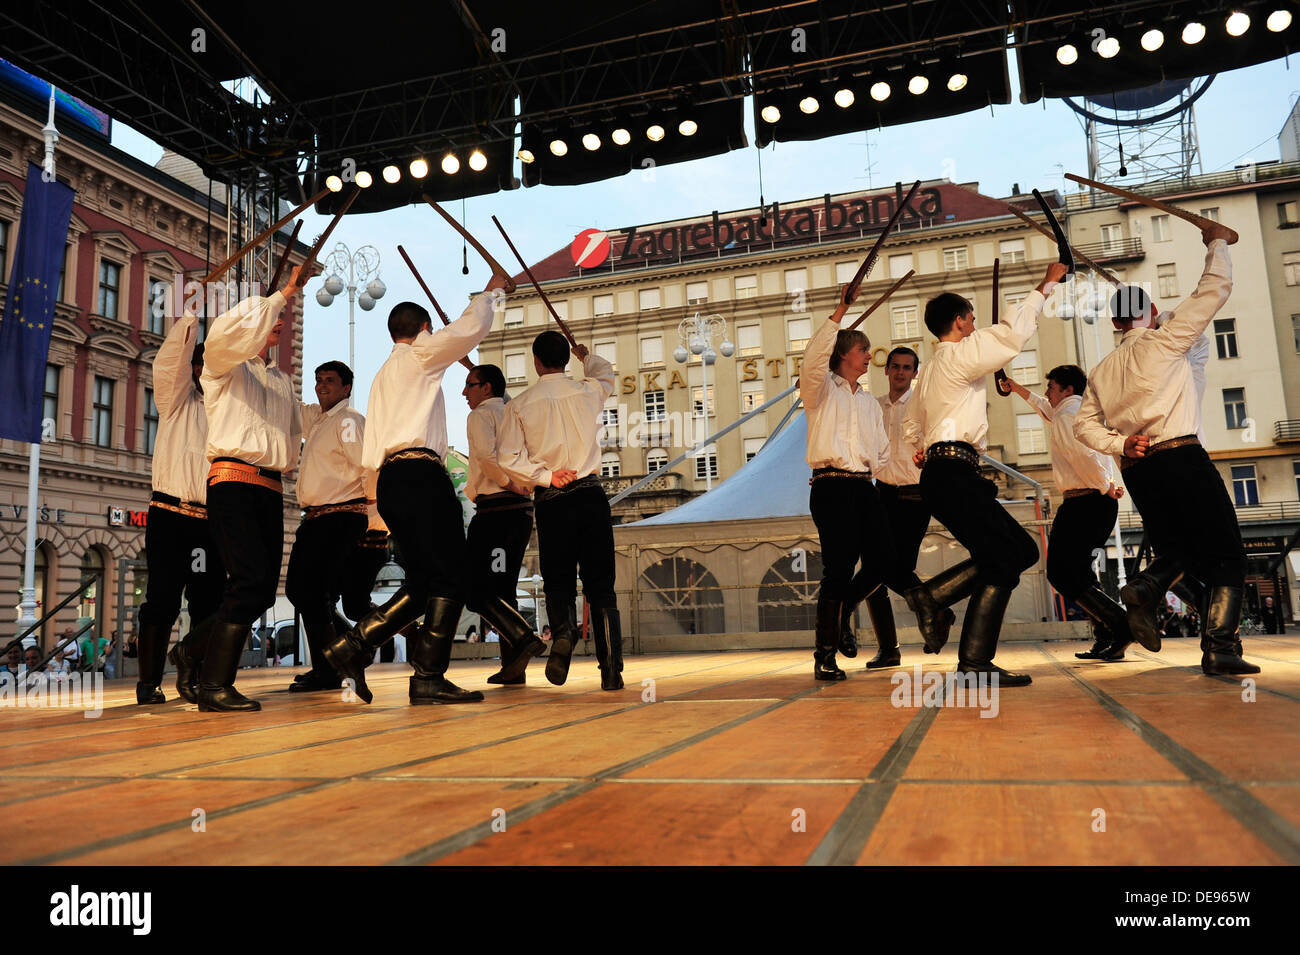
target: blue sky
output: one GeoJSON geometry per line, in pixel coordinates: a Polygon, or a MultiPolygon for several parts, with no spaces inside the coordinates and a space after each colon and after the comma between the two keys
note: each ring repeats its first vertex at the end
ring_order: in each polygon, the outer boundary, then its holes
{"type": "MultiPolygon", "coordinates": [[[[1017,182],[1025,190],[1063,188],[1062,171],[1087,174],[1086,143],[1080,119],[1063,103],[1051,100],[1029,106],[1016,102],[959,116],[800,143],[779,143],[762,151],[763,195],[771,203],[920,179],[942,178],[979,183],[983,193],[1006,196],[1017,182]]],[[[657,168],[649,181],[640,170],[614,180],[571,187],[541,186],[466,200],[467,227],[509,268],[514,263],[489,218],[496,213],[530,264],[550,254],[587,227],[609,229],[756,205],[759,197],[757,151],[752,147],[722,156],[657,168]]],[[[468,277],[461,274],[461,240],[430,208],[411,207],[344,219],[330,238],[350,246],[373,245],[380,251],[387,296],[369,313],[357,308],[354,404],[364,412],[370,382],[392,348],[384,326],[389,307],[401,300],[426,301],[395,248],[400,243],[407,250],[445,309],[454,317],[490,274],[471,248],[468,277]]],[[[1204,172],[1229,169],[1238,162],[1278,159],[1277,136],[1300,89],[1300,81],[1282,60],[1221,74],[1194,107],[1204,172]]],[[[310,282],[305,295],[304,363],[309,383],[314,366],[331,359],[347,360],[348,328],[346,295],[325,309],[314,301],[321,279],[310,282]]],[[[454,364],[443,381],[451,444],[465,450],[464,367],[454,364]]],[[[113,144],[153,164],[161,155],[161,147],[116,121],[113,144]]],[[[300,237],[309,242],[326,226],[326,218],[308,213],[300,237]]],[[[1019,97],[1012,65],[1013,100],[1019,97]]],[[[459,202],[447,207],[459,216],[459,202]]]]}

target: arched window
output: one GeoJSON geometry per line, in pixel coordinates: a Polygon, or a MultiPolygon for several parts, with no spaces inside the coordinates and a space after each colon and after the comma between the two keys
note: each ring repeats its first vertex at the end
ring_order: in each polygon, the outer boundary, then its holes
{"type": "Polygon", "coordinates": [[[797,548],[777,559],[769,568],[762,580],[758,593],[759,631],[814,630],[815,624],[817,591],[822,575],[822,562],[820,553],[804,548],[797,548]]]}
{"type": "Polygon", "coordinates": [[[103,633],[104,595],[106,578],[104,558],[99,549],[91,546],[84,552],[80,566],[80,574],[83,579],[88,576],[95,577],[94,581],[84,592],[80,602],[78,614],[78,630],[89,620],[94,619],[93,635],[98,636],[103,633]]]}
{"type": "Polygon", "coordinates": [[[601,458],[600,477],[616,477],[620,475],[621,469],[621,465],[619,455],[614,452],[608,452],[603,454],[601,458]]]}
{"type": "Polygon", "coordinates": [[[667,452],[661,448],[653,448],[647,452],[646,459],[647,474],[653,473],[657,470],[665,465],[669,460],[667,452]]]}
{"type": "Polygon", "coordinates": [[[641,619],[643,631],[654,635],[682,633],[701,634],[725,632],[725,615],[722,592],[715,576],[702,565],[685,557],[669,557],[649,566],[642,573],[641,619]]]}

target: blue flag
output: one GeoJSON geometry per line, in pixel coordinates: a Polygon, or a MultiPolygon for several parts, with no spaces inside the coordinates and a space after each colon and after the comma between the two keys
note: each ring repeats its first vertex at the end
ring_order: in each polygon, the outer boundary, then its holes
{"type": "Polygon", "coordinates": [[[45,182],[40,167],[29,163],[21,220],[7,296],[0,322],[0,438],[39,444],[42,433],[42,396],[55,302],[75,193],[73,189],[57,181],[45,182]]]}

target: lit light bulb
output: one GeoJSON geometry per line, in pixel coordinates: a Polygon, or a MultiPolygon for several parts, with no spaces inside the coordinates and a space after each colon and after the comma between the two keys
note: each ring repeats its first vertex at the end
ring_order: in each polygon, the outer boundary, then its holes
{"type": "Polygon", "coordinates": [[[413,178],[422,179],[426,177],[429,171],[429,167],[427,161],[422,158],[417,158],[410,163],[409,170],[413,178]]]}
{"type": "Polygon", "coordinates": [[[535,156],[532,151],[522,147],[518,152],[517,155],[521,162],[525,164],[532,164],[535,160],[535,156]]]}
{"type": "Polygon", "coordinates": [[[549,148],[553,155],[558,157],[562,157],[566,155],[568,151],[567,145],[563,140],[555,139],[550,142],[549,148]]]}
{"type": "Polygon", "coordinates": [[[953,92],[958,92],[965,88],[968,82],[968,78],[966,74],[960,73],[954,73],[949,79],[947,83],[947,88],[953,92]]]}
{"type": "Polygon", "coordinates": [[[337,192],[341,191],[343,184],[341,178],[336,175],[330,175],[325,179],[325,184],[328,189],[333,192],[337,192]]]}
{"type": "Polygon", "coordinates": [[[1071,44],[1064,44],[1057,49],[1056,54],[1056,58],[1061,65],[1073,65],[1078,59],[1078,53],[1076,48],[1071,44]]]}
{"type": "Polygon", "coordinates": [[[814,96],[806,96],[800,100],[799,105],[801,112],[811,115],[819,109],[819,102],[814,96]]]}
{"type": "Polygon", "coordinates": [[[698,126],[695,121],[688,119],[679,123],[678,130],[681,135],[686,136],[692,136],[697,132],[698,126]]]}
{"type": "Polygon", "coordinates": [[[1251,18],[1245,13],[1241,11],[1234,11],[1227,19],[1225,26],[1229,35],[1235,37],[1243,35],[1249,29],[1251,22],[1251,18]]]}
{"type": "Polygon", "coordinates": [[[855,102],[855,95],[853,91],[846,87],[838,90],[834,95],[834,101],[836,105],[842,108],[848,108],[855,102]]]}
{"type": "Polygon", "coordinates": [[[781,113],[778,107],[774,105],[768,105],[763,107],[760,114],[762,119],[767,122],[774,124],[779,121],[781,117],[781,113]]]}
{"type": "Polygon", "coordinates": [[[583,135],[582,140],[583,147],[590,151],[595,151],[599,149],[602,144],[598,135],[589,132],[583,135]]]}
{"type": "Polygon", "coordinates": [[[1267,19],[1266,24],[1268,30],[1272,32],[1280,32],[1286,29],[1291,25],[1292,19],[1292,15],[1290,11],[1282,9],[1271,13],[1267,19]]]}
{"type": "Polygon", "coordinates": [[[454,175],[459,171],[460,165],[459,159],[453,153],[448,153],[443,158],[440,163],[442,171],[449,175],[454,175]]]}
{"type": "Polygon", "coordinates": [[[908,88],[913,95],[920,95],[924,93],[928,90],[929,83],[928,78],[917,74],[909,79],[908,88]]]}
{"type": "Polygon", "coordinates": [[[665,135],[665,130],[661,125],[655,124],[647,128],[646,134],[649,139],[656,142],[661,141],[665,135]]]}
{"type": "Polygon", "coordinates": [[[1184,43],[1190,45],[1194,45],[1202,41],[1206,34],[1206,28],[1199,22],[1193,21],[1186,24],[1182,32],[1181,38],[1184,43]]]}
{"type": "Polygon", "coordinates": [[[382,173],[384,180],[390,184],[395,184],[400,180],[401,174],[398,167],[390,164],[384,167],[382,173]]]}
{"type": "Polygon", "coordinates": [[[369,188],[372,184],[372,177],[369,171],[364,171],[357,172],[355,176],[355,183],[361,188],[369,188]]]}
{"type": "Polygon", "coordinates": [[[890,85],[882,80],[872,85],[870,92],[871,97],[878,102],[882,102],[888,98],[891,92],[890,85]]]}
{"type": "Polygon", "coordinates": [[[1098,43],[1097,50],[1098,54],[1103,58],[1110,59],[1117,55],[1120,50],[1120,45],[1118,39],[1112,36],[1107,36],[1098,43]]]}
{"type": "Polygon", "coordinates": [[[1152,29],[1147,31],[1142,35],[1140,43],[1143,49],[1149,52],[1153,52],[1159,49],[1164,43],[1164,35],[1162,31],[1158,29],[1152,29]]]}
{"type": "Polygon", "coordinates": [[[614,143],[619,146],[627,146],[630,142],[631,136],[628,130],[624,128],[616,128],[611,133],[611,138],[614,143]]]}
{"type": "Polygon", "coordinates": [[[468,161],[469,165],[473,171],[479,172],[486,168],[487,162],[487,158],[481,150],[475,149],[471,154],[468,161]]]}

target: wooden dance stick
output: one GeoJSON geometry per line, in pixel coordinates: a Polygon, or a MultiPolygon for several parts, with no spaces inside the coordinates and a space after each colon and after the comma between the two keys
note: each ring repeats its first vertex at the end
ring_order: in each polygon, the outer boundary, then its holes
{"type": "MultiPolygon", "coordinates": [[[[992,325],[998,324],[1000,303],[999,282],[999,268],[1000,260],[996,257],[993,264],[992,283],[992,325]]],[[[1000,396],[1007,397],[1012,393],[1007,375],[1003,369],[999,369],[994,372],[995,382],[995,389],[1000,396]]]]}
{"type": "Polygon", "coordinates": [[[497,218],[493,215],[492,220],[502,235],[512,252],[518,260],[536,290],[572,347],[576,347],[577,343],[569,329],[541,288],[531,270],[522,257],[497,218]]]}
{"type": "Polygon", "coordinates": [[[1153,198],[1141,194],[1066,172],[1066,178],[1078,183],[1116,195],[1155,209],[1168,213],[1189,222],[1202,231],[1213,226],[1221,226],[1232,236],[1226,240],[1228,244],[1235,244],[1239,238],[1238,233],[1212,220],[1153,198]]]}
{"type": "Polygon", "coordinates": [[[909,270],[906,274],[897,281],[849,326],[849,330],[853,330],[860,324],[874,311],[889,298],[905,283],[915,274],[915,270],[909,270]]]}
{"type": "Polygon", "coordinates": [[[512,278],[499,263],[472,234],[465,229],[454,217],[450,215],[435,201],[428,195],[424,193],[423,198],[441,216],[472,246],[489,265],[494,272],[503,276],[505,280],[504,290],[508,295],[516,290],[516,285],[512,278]]]}
{"type": "Polygon", "coordinates": [[[299,219],[296,223],[282,255],[269,285],[269,291],[275,290],[286,266],[293,246],[301,229],[303,220],[299,219]]]}
{"type": "Polygon", "coordinates": [[[845,288],[843,295],[843,304],[850,305],[856,297],[862,282],[864,281],[874,265],[883,244],[901,216],[903,210],[908,204],[920,185],[920,180],[916,180],[896,209],[877,239],[867,256],[859,267],[854,277],[845,288]]]}
{"type": "Polygon", "coordinates": [[[300,275],[304,276],[304,281],[311,266],[315,261],[323,246],[331,234],[361,192],[360,187],[355,187],[324,231],[317,239],[303,263],[298,267],[300,275]]]}
{"type": "MultiPolygon", "coordinates": [[[[1123,285],[1118,278],[1071,245],[1071,250],[1075,258],[1084,263],[1090,269],[1117,288],[1123,285]]],[[[1052,231],[1044,225],[1033,220],[1022,211],[1008,204],[1007,209],[1028,225],[1034,228],[1055,243],[1057,238],[1052,231]]]]}
{"type": "MultiPolygon", "coordinates": [[[[444,325],[449,325],[450,321],[447,315],[441,307],[425,282],[411,259],[400,243],[397,247],[400,254],[429,299],[444,325]]],[[[475,365],[466,357],[462,357],[459,362],[471,371],[475,365]]]]}
{"type": "Polygon", "coordinates": [[[244,255],[253,248],[270,237],[283,226],[329,194],[331,190],[323,189],[286,215],[274,223],[243,246],[204,278],[203,284],[217,281],[221,277],[244,255]]]}

